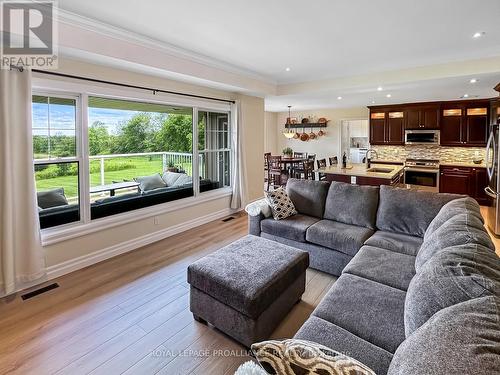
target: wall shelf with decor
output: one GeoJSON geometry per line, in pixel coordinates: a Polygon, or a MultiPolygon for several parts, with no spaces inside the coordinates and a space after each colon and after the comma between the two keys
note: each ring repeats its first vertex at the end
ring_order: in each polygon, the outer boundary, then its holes
{"type": "Polygon", "coordinates": [[[299,129],[306,128],[304,129],[319,128],[325,128],[327,127],[327,123],[298,123],[296,124],[285,124],[286,127],[292,129],[299,129]]]}

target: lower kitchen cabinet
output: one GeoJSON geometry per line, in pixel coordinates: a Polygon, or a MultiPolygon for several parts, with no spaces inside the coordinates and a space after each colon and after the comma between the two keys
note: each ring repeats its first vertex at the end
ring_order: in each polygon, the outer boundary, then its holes
{"type": "Polygon", "coordinates": [[[440,192],[445,193],[451,193],[468,195],[476,199],[480,205],[485,205],[489,204],[489,197],[485,194],[484,189],[488,184],[488,178],[485,168],[477,167],[451,166],[440,166],[440,192]]]}

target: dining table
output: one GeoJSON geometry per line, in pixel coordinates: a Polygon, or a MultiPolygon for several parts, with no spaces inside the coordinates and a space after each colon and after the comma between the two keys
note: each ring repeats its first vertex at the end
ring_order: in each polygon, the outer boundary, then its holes
{"type": "Polygon", "coordinates": [[[283,169],[287,170],[288,171],[288,175],[291,176],[291,172],[293,168],[292,168],[294,164],[302,163],[308,160],[308,158],[306,157],[282,157],[281,160],[282,166],[283,164],[283,169]]]}

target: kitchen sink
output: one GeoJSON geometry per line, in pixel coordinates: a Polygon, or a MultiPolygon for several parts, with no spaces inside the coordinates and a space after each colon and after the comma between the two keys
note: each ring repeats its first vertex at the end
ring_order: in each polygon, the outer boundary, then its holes
{"type": "Polygon", "coordinates": [[[393,168],[386,168],[375,167],[367,169],[367,172],[384,173],[391,173],[393,170],[393,168]]]}

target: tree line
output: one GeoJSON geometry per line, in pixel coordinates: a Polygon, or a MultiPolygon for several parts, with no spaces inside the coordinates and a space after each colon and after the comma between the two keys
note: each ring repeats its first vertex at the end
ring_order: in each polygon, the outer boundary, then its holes
{"type": "MultiPolygon", "coordinates": [[[[192,119],[191,115],[143,113],[138,113],[129,120],[119,124],[117,134],[111,134],[105,124],[100,121],[96,121],[89,127],[88,134],[90,155],[119,154],[154,152],[192,152],[192,119]]],[[[60,157],[72,156],[76,154],[74,136],[58,135],[50,135],[51,156],[60,157]]],[[[48,136],[34,135],[33,140],[34,155],[48,154],[49,142],[48,136]]],[[[204,149],[204,127],[201,121],[198,125],[198,141],[200,149],[204,149]]]]}

